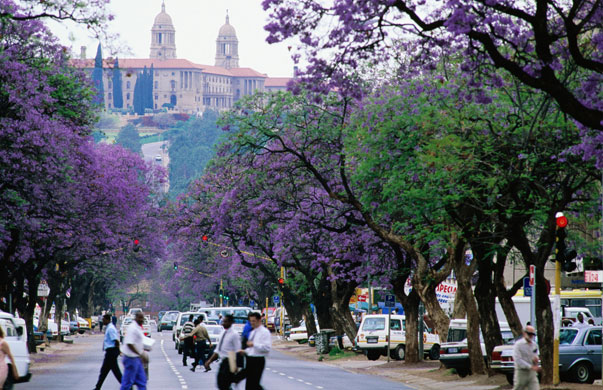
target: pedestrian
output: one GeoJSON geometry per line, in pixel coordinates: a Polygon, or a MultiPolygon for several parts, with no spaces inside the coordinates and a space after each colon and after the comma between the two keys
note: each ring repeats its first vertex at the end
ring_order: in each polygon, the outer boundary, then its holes
{"type": "Polygon", "coordinates": [[[208,348],[211,348],[211,340],[208,333],[206,328],[202,325],[203,318],[204,317],[200,316],[194,321],[195,327],[192,332],[187,335],[181,337],[181,339],[189,338],[194,339],[194,345],[193,352],[194,360],[191,369],[191,371],[195,372],[196,366],[204,364],[206,360],[206,356],[208,348]]]}
{"type": "Polygon", "coordinates": [[[523,337],[516,341],[513,349],[514,367],[514,385],[513,390],[539,390],[539,384],[537,374],[541,369],[538,364],[539,360],[538,346],[533,339],[536,333],[534,327],[527,325],[523,333],[523,337]]]}
{"type": "Polygon", "coordinates": [[[591,326],[595,326],[595,323],[593,319],[591,317],[588,321],[588,325],[591,326]]]}
{"type": "Polygon", "coordinates": [[[260,385],[261,377],[265,368],[266,358],[271,348],[271,335],[268,329],[262,325],[260,313],[252,312],[247,315],[253,329],[247,342],[247,348],[242,351],[247,355],[245,372],[246,380],[245,390],[260,390],[264,388],[260,385]]]}
{"type": "Polygon", "coordinates": [[[9,373],[9,368],[6,362],[6,357],[8,357],[11,363],[12,373],[13,377],[13,381],[16,381],[19,377],[16,363],[9,346],[5,339],[5,334],[3,329],[0,325],[0,389],[4,388],[4,385],[8,377],[9,373]]]}
{"type": "Polygon", "coordinates": [[[231,327],[235,320],[232,314],[227,314],[223,319],[223,326],[225,330],[216,349],[210,358],[204,364],[206,371],[211,371],[210,364],[220,357],[221,361],[217,376],[217,385],[219,390],[229,390],[232,383],[239,381],[236,375],[236,353],[241,349],[239,334],[231,327]]]}
{"type": "Polygon", "coordinates": [[[100,390],[109,372],[112,371],[118,382],[122,383],[122,375],[118,363],[118,358],[120,354],[119,337],[117,330],[111,322],[112,319],[110,314],[104,314],[101,319],[100,326],[105,325],[106,329],[104,338],[103,347],[105,354],[103,364],[101,368],[99,377],[94,390],[100,390]]]}
{"type": "Polygon", "coordinates": [[[103,315],[101,314],[99,314],[98,317],[99,330],[102,334],[103,326],[103,315]]]}
{"type": "Polygon", "coordinates": [[[112,321],[111,321],[114,326],[118,325],[117,324],[117,318],[114,312],[112,316],[112,321]]]}
{"type": "Polygon", "coordinates": [[[185,337],[190,335],[195,327],[194,322],[193,324],[194,319],[194,315],[190,314],[188,320],[188,321],[184,323],[179,336],[183,343],[182,352],[183,350],[183,356],[182,363],[183,361],[183,366],[187,366],[187,357],[189,356],[195,359],[193,351],[194,347],[194,342],[192,337],[185,337]]]}
{"type": "Polygon", "coordinates": [[[147,377],[145,373],[143,364],[148,362],[148,355],[144,350],[143,339],[145,338],[142,328],[144,321],[144,313],[141,311],[136,313],[135,321],[130,324],[127,329],[123,344],[120,349],[123,356],[124,373],[123,375],[120,390],[131,390],[132,386],[136,385],[138,390],[146,390],[147,377]]]}
{"type": "Polygon", "coordinates": [[[587,322],[584,321],[584,318],[582,313],[578,313],[577,315],[577,319],[573,324],[572,326],[578,328],[588,327],[589,326],[587,322]]]}
{"type": "Polygon", "coordinates": [[[251,326],[251,322],[248,319],[243,329],[241,337],[242,345],[241,349],[245,349],[247,346],[247,341],[249,340],[249,336],[254,327],[251,326]]]}

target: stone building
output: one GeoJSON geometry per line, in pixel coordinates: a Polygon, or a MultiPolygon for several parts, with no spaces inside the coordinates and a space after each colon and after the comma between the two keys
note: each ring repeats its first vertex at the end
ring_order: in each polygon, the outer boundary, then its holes
{"type": "MultiPolygon", "coordinates": [[[[139,74],[145,69],[153,71],[153,109],[160,109],[166,106],[182,112],[199,113],[207,109],[221,110],[230,108],[240,98],[261,91],[284,90],[290,78],[271,78],[260,72],[247,67],[239,67],[238,40],[235,29],[230,23],[228,14],[224,25],[219,30],[216,42],[216,52],[214,65],[197,64],[185,59],[177,58],[176,51],[176,30],[171,17],[166,11],[164,3],[161,12],[156,16],[151,31],[150,58],[120,58],[119,62],[122,78],[123,108],[127,110],[133,107],[135,82],[139,74]]],[[[103,60],[104,78],[105,105],[107,109],[113,109],[113,59],[103,60]]],[[[85,59],[85,48],[82,48],[82,58],[73,60],[75,66],[91,71],[94,67],[94,59],[85,59]]]]}

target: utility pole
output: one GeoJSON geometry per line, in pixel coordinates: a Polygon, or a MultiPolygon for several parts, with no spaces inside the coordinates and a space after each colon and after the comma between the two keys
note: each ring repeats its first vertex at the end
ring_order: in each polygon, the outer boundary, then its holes
{"type": "Polygon", "coordinates": [[[220,283],[220,307],[223,307],[223,281],[221,278],[220,283]]]}
{"type": "MultiPolygon", "coordinates": [[[[283,301],[284,297],[283,293],[283,289],[281,287],[281,295],[280,304],[281,308],[280,313],[280,321],[281,335],[284,339],[284,331],[285,333],[284,326],[284,305],[283,301]]],[[[280,271],[280,275],[283,282],[282,286],[284,286],[285,276],[285,268],[281,265],[280,271]]]]}

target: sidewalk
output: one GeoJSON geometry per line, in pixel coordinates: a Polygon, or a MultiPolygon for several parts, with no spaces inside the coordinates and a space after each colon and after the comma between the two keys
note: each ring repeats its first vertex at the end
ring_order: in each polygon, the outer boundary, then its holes
{"type": "Polygon", "coordinates": [[[39,348],[37,353],[29,355],[31,363],[30,371],[34,374],[39,374],[56,366],[62,364],[75,360],[79,356],[87,350],[96,346],[102,346],[102,334],[98,333],[92,333],[88,332],[82,335],[77,334],[67,337],[75,342],[69,343],[56,341],[52,341],[49,346],[45,346],[42,352],[39,348]]]}
{"type": "MultiPolygon", "coordinates": [[[[407,364],[401,361],[392,361],[388,363],[386,358],[382,357],[376,361],[370,361],[362,354],[348,354],[343,357],[332,360],[325,358],[322,362],[326,364],[339,367],[348,371],[384,377],[403,383],[418,390],[441,390],[443,386],[448,390],[510,390],[513,386],[508,384],[505,376],[498,374],[490,376],[484,375],[474,375],[463,378],[442,367],[439,361],[426,360],[416,364],[407,364]]],[[[273,338],[273,347],[281,352],[289,354],[305,360],[319,361],[315,348],[294,342],[273,338]]],[[[541,390],[584,390],[593,388],[601,385],[601,380],[596,380],[593,385],[563,382],[557,386],[549,385],[541,385],[541,390]]]]}

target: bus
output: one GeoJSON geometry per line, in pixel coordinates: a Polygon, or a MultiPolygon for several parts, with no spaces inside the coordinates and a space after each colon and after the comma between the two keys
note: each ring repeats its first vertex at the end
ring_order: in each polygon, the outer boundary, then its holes
{"type": "Polygon", "coordinates": [[[592,313],[595,324],[600,325],[602,322],[602,290],[583,290],[575,289],[573,290],[562,290],[560,296],[560,303],[562,308],[569,307],[585,307],[592,313]]]}

